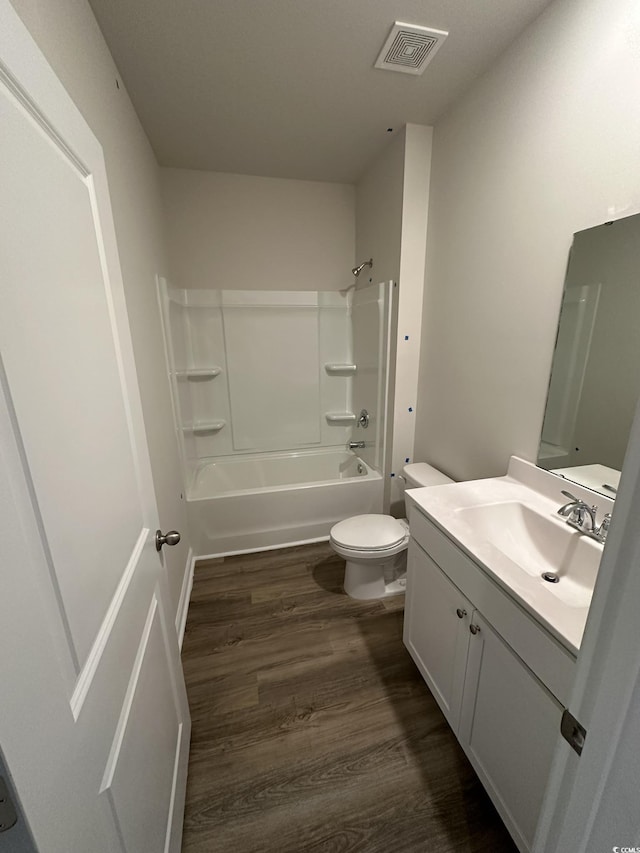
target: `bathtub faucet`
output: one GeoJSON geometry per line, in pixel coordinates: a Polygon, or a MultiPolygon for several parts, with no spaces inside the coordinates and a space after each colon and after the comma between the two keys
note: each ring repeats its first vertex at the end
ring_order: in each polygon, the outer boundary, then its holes
{"type": "Polygon", "coordinates": [[[364,449],[365,447],[365,441],[349,441],[347,445],[347,446],[349,450],[364,449]]]}

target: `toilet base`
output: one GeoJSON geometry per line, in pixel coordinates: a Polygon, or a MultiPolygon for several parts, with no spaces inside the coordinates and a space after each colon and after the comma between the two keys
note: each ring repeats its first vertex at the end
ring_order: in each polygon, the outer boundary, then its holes
{"type": "Polygon", "coordinates": [[[390,582],[385,584],[385,596],[391,596],[406,593],[406,574],[390,582]]]}
{"type": "Polygon", "coordinates": [[[347,560],[345,568],[344,589],[347,594],[354,599],[363,600],[379,599],[390,596],[404,593],[406,586],[406,550],[385,560],[347,560]]]}

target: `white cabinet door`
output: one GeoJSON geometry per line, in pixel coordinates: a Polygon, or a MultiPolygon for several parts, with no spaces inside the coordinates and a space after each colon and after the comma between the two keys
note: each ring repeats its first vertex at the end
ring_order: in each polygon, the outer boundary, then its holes
{"type": "Polygon", "coordinates": [[[469,636],[468,627],[473,607],[457,588],[413,539],[409,543],[403,639],[406,646],[446,717],[453,730],[457,731],[464,683],[469,636]]]}
{"type": "Polygon", "coordinates": [[[153,545],[157,516],[101,147],[44,59],[8,0],[0,0],[0,288],[0,556],[2,560],[2,592],[0,596],[0,683],[2,687],[0,745],[40,853],[165,853],[179,850],[190,724],[173,615],[169,610],[165,568],[153,545]]]}
{"type": "Polygon", "coordinates": [[[471,635],[459,733],[460,742],[520,849],[525,852],[531,848],[552,759],[559,735],[562,706],[476,611],[471,624],[479,631],[471,635]]]}

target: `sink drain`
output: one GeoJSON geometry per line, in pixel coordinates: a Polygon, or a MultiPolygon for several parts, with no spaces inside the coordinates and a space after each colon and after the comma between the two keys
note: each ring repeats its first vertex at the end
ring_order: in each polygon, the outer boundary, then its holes
{"type": "Polygon", "coordinates": [[[552,572],[542,572],[542,578],[546,581],[550,583],[558,583],[560,579],[556,573],[552,572]]]}

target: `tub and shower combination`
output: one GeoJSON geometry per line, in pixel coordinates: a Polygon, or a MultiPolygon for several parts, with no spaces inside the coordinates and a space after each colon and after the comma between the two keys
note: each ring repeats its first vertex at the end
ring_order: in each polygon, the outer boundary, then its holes
{"type": "Polygon", "coordinates": [[[196,470],[192,487],[187,494],[190,529],[194,537],[194,551],[201,556],[272,547],[326,538],[329,530],[334,523],[350,515],[381,511],[380,475],[350,451],[326,450],[250,456],[207,462],[196,470]]]}
{"type": "Polygon", "coordinates": [[[387,361],[390,287],[375,284],[349,293],[173,290],[161,283],[161,300],[177,432],[182,453],[189,526],[194,552],[197,557],[215,556],[326,539],[333,524],[352,515],[382,511],[383,414],[386,406],[387,361]],[[369,411],[370,425],[366,430],[357,426],[357,415],[363,408],[369,411]],[[351,439],[365,442],[365,447],[355,452],[346,447],[351,439]]]}

